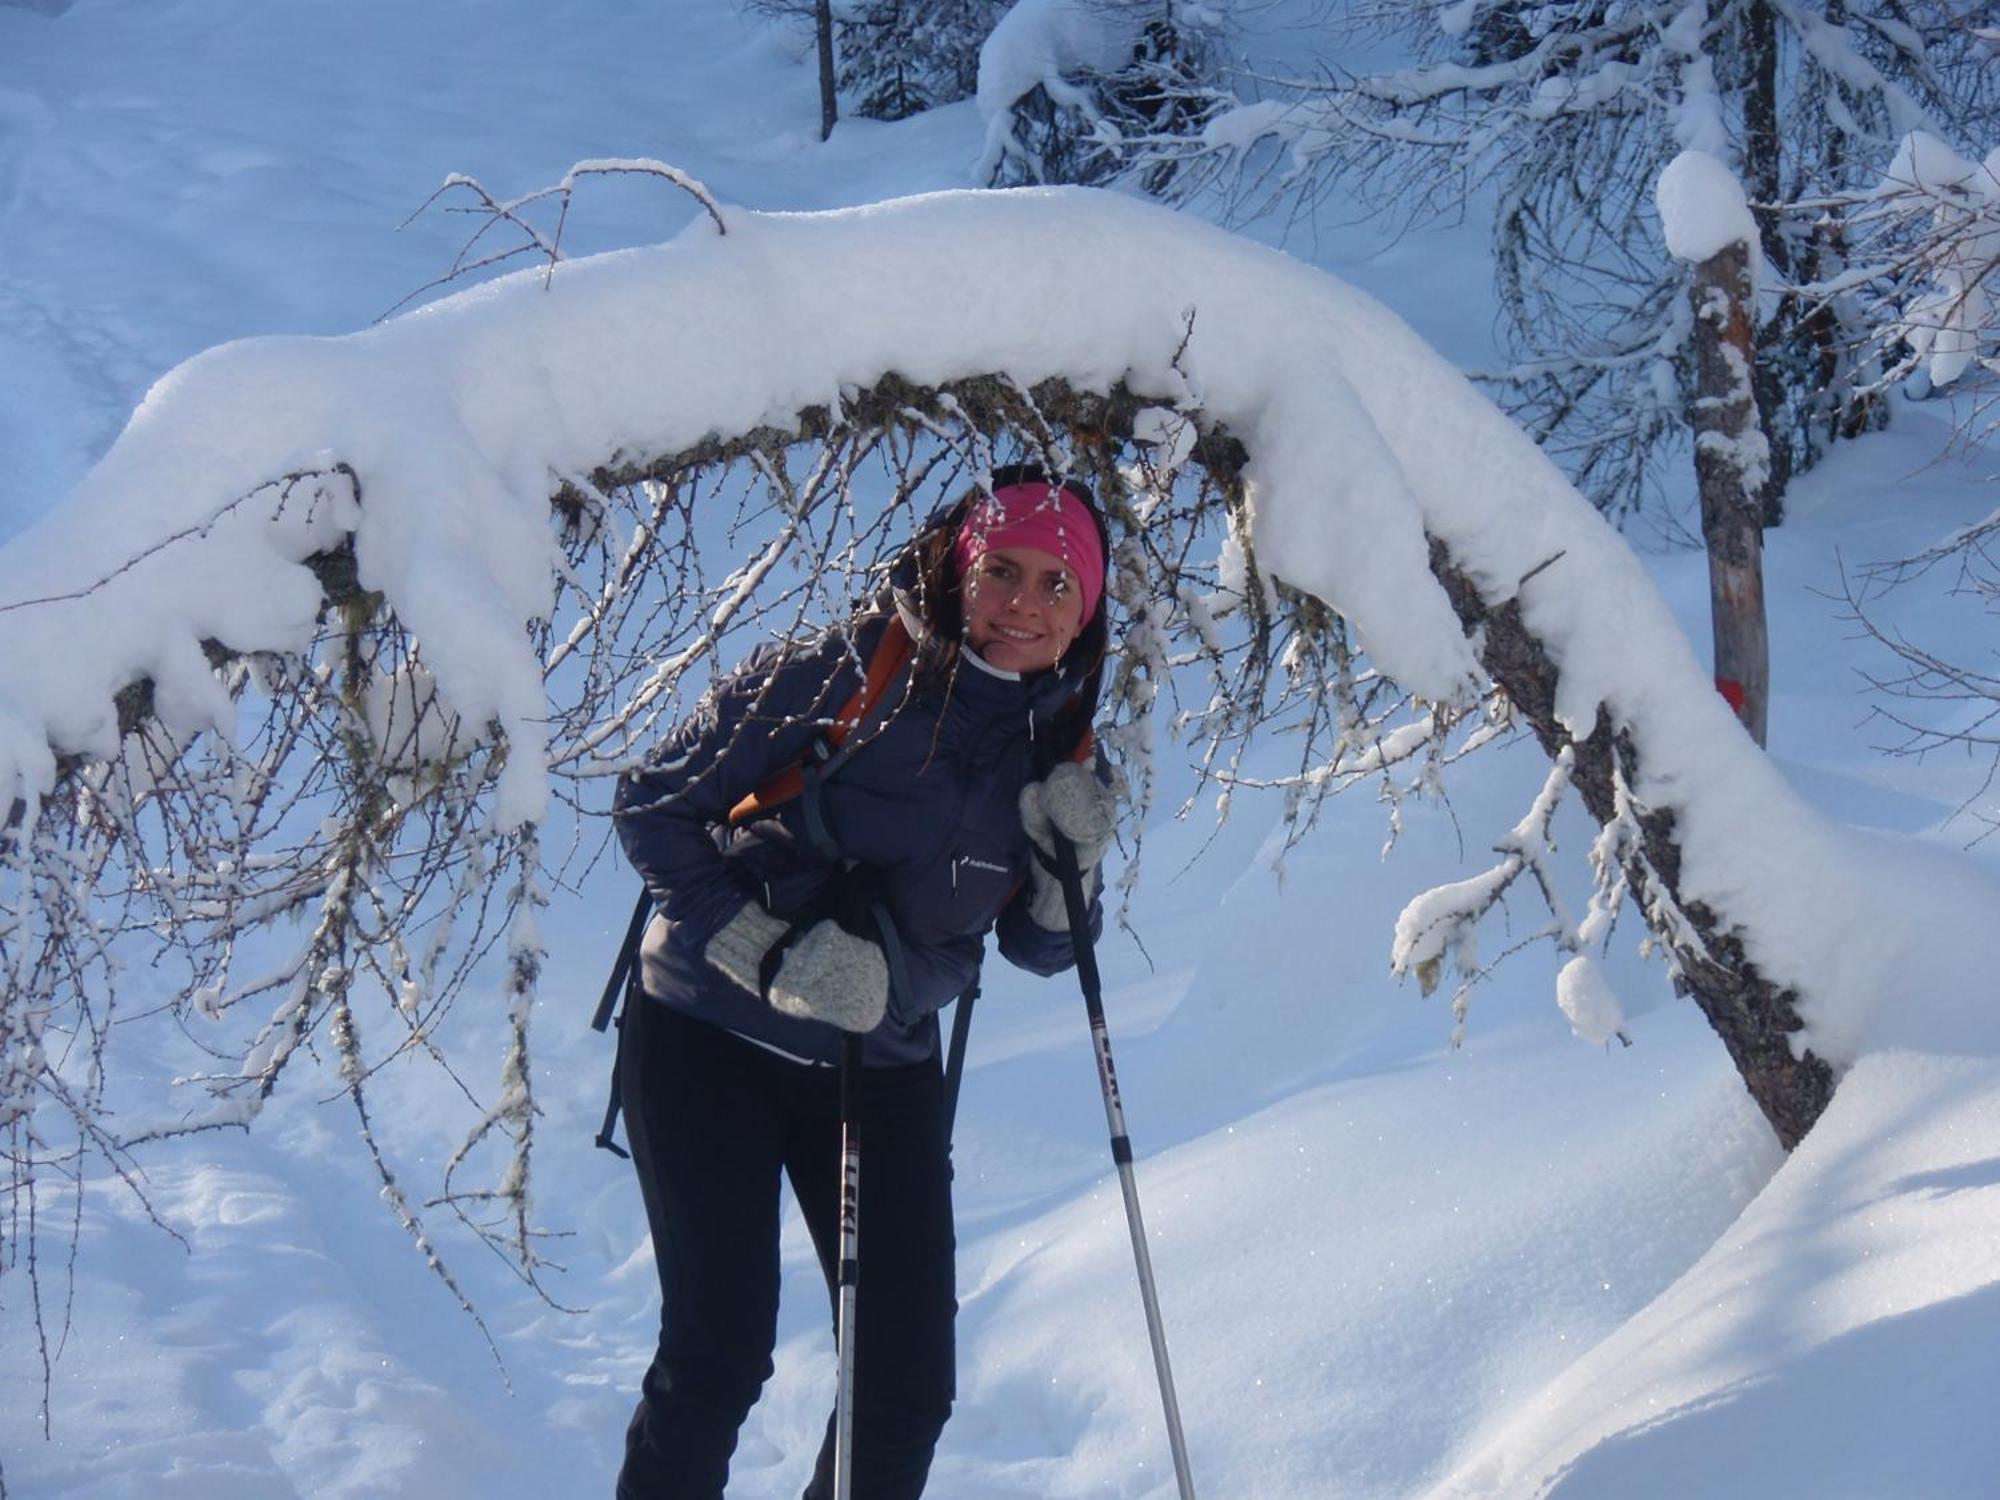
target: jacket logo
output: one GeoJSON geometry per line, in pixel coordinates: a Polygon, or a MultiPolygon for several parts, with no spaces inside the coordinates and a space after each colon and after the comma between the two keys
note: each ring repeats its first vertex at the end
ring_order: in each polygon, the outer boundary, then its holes
{"type": "Polygon", "coordinates": [[[1010,867],[980,859],[973,856],[959,856],[958,863],[967,866],[984,871],[1006,875],[1011,873],[1010,867]]]}

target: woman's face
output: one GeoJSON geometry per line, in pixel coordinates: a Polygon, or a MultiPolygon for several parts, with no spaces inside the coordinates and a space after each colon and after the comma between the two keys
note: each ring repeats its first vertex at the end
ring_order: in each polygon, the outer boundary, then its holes
{"type": "Polygon", "coordinates": [[[975,560],[963,587],[963,611],[968,642],[988,664],[1006,671],[1031,673],[1053,668],[1082,630],[1082,591],[1076,575],[1059,557],[1031,547],[1002,547],[988,550],[975,560]]]}

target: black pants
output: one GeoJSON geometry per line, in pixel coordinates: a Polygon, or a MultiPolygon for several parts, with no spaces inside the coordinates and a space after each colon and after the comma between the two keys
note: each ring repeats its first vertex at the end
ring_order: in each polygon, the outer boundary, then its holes
{"type": "MultiPolygon", "coordinates": [[[[663,1297],[661,1337],[628,1432],[617,1500],[720,1500],[739,1428],[771,1372],[779,1288],[780,1172],[790,1177],[833,1297],[837,1262],[840,1149],[837,1069],[797,1064],[655,1002],[634,1002],[626,1010],[619,1065],[628,1136],[648,1215],[663,1297]]],[[[858,1102],[861,1157],[854,1426],[854,1500],[916,1500],[955,1394],[953,1325],[956,1309],[949,1159],[938,1062],[863,1070],[858,1102]]],[[[805,1500],[831,1500],[834,1427],[831,1418],[805,1500]]]]}

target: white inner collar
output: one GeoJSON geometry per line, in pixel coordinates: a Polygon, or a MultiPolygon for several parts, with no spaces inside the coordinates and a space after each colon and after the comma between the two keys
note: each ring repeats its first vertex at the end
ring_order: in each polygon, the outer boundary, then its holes
{"type": "Polygon", "coordinates": [[[1019,682],[1023,680],[1022,673],[999,668],[984,659],[969,643],[961,643],[961,656],[983,672],[996,679],[1012,682],[1019,682]]]}

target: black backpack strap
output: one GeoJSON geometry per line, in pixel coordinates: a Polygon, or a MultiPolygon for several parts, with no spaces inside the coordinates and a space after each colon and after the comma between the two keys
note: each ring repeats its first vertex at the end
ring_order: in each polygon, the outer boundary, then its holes
{"type": "Polygon", "coordinates": [[[957,1000],[949,1044],[944,1082],[944,1120],[946,1141],[950,1140],[955,1119],[973,1006],[981,992],[980,976],[976,969],[973,979],[957,1000]]]}
{"type": "Polygon", "coordinates": [[[615,1050],[605,1114],[594,1144],[622,1159],[630,1159],[630,1152],[617,1144],[614,1134],[622,1108],[620,1079],[624,1038],[624,1016],[621,1011],[617,1021],[618,1038],[615,1050]]]}
{"type": "Polygon", "coordinates": [[[626,988],[628,978],[637,962],[639,948],[644,929],[652,910],[650,895],[643,883],[616,959],[591,1024],[593,1029],[601,1033],[608,1029],[619,994],[626,988]]]}
{"type": "MultiPolygon", "coordinates": [[[[636,1001],[643,1002],[638,983],[639,968],[638,955],[641,938],[652,909],[650,893],[642,886],[622,944],[591,1024],[594,1030],[604,1032],[612,1024],[614,1008],[621,993],[626,996],[626,1010],[636,1001]]],[[[614,1134],[622,1106],[620,1081],[625,1012],[617,1014],[618,1036],[603,1122],[595,1140],[596,1145],[624,1159],[629,1159],[629,1152],[617,1145],[614,1134]]]]}

